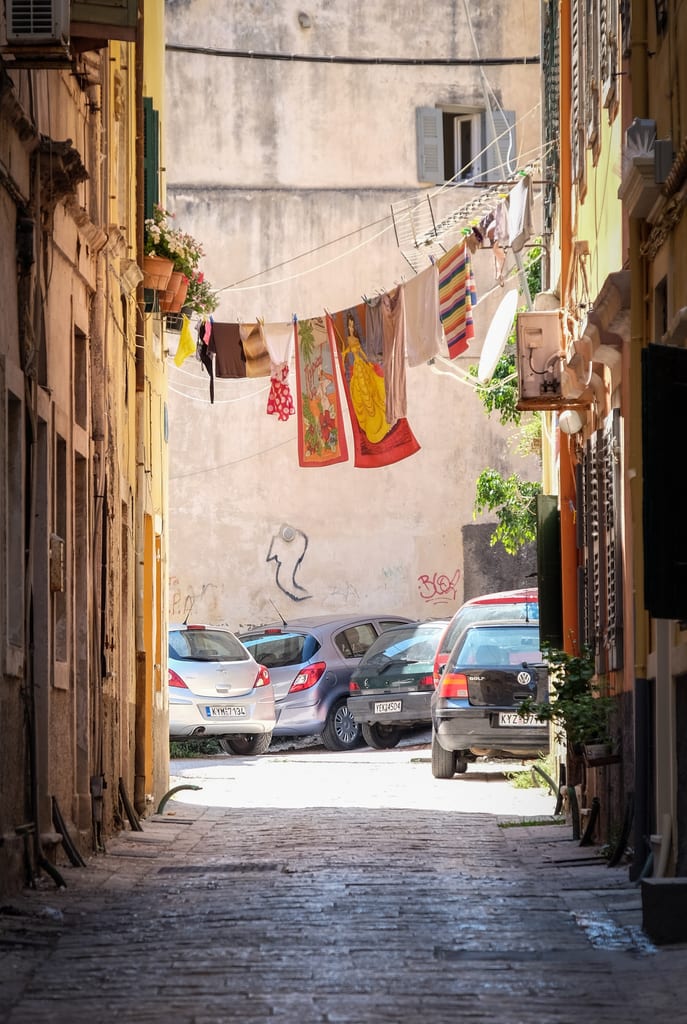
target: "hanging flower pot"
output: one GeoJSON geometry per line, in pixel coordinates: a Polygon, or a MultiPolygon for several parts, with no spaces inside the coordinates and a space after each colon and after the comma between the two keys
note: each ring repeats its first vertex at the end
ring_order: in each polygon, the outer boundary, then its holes
{"type": "Polygon", "coordinates": [[[181,310],[186,299],[189,285],[189,278],[182,274],[182,279],[175,294],[174,304],[176,308],[175,313],[181,310]]]}
{"type": "Polygon", "coordinates": [[[163,291],[168,287],[174,264],[171,260],[155,255],[145,255],[143,263],[144,283],[144,288],[157,291],[163,291]]]}

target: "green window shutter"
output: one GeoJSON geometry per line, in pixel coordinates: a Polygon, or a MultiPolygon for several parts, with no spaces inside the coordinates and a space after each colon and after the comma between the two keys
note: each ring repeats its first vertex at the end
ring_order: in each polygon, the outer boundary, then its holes
{"type": "Polygon", "coordinates": [[[556,648],[562,648],[562,580],[560,538],[560,515],[557,504],[557,496],[538,494],[536,499],[537,519],[537,568],[540,623],[540,641],[556,648]]]}
{"type": "Polygon", "coordinates": [[[642,351],[643,427],[643,514],[644,536],[644,597],[646,609],[656,618],[687,620],[687,532],[685,528],[685,509],[687,505],[687,477],[682,468],[679,453],[680,440],[684,432],[684,411],[687,406],[687,350],[665,345],[651,344],[642,351]]]}
{"type": "Polygon", "coordinates": [[[421,182],[440,183],[445,182],[443,135],[443,114],[440,109],[433,107],[421,107],[416,109],[417,168],[418,178],[421,182]]]}
{"type": "Polygon", "coordinates": [[[159,189],[159,112],[153,108],[152,98],[143,97],[144,117],[144,215],[146,219],[152,218],[154,206],[159,203],[160,196],[159,189]]]}
{"type": "Polygon", "coordinates": [[[89,35],[95,38],[134,40],[137,23],[137,0],[98,0],[94,3],[89,0],[72,0],[71,9],[72,35],[89,35]]]}
{"type": "Polygon", "coordinates": [[[485,133],[487,180],[492,181],[506,180],[514,174],[517,169],[517,151],[515,133],[515,123],[516,117],[514,111],[496,109],[486,113],[484,119],[485,133]]]}

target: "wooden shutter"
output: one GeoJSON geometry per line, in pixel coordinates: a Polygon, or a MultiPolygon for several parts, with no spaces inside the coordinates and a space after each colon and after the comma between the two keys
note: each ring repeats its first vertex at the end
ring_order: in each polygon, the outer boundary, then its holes
{"type": "Polygon", "coordinates": [[[670,346],[651,344],[642,351],[643,423],[644,596],[646,609],[655,617],[687,621],[687,530],[685,526],[685,510],[687,506],[687,475],[684,470],[679,448],[684,432],[684,411],[687,406],[687,350],[670,346]]]}
{"type": "Polygon", "coordinates": [[[623,607],[622,594],[621,499],[620,482],[621,458],[620,413],[616,408],[607,419],[600,437],[599,464],[599,493],[600,515],[602,530],[601,541],[603,585],[603,602],[600,618],[602,626],[602,644],[606,671],[623,668],[623,607]]]}
{"type": "Polygon", "coordinates": [[[496,109],[485,115],[486,165],[487,178],[491,181],[506,180],[514,174],[517,169],[517,152],[515,134],[515,111],[496,109]]]}
{"type": "Polygon", "coordinates": [[[160,194],[159,187],[159,112],[153,108],[152,98],[143,97],[144,117],[144,215],[146,219],[153,217],[153,207],[159,203],[160,194]]]}
{"type": "Polygon", "coordinates": [[[536,500],[537,522],[537,567],[540,626],[540,641],[556,648],[562,648],[562,589],[560,535],[560,516],[555,495],[546,495],[538,494],[536,500]]]}
{"type": "Polygon", "coordinates": [[[440,183],[445,182],[443,136],[443,114],[441,110],[435,107],[421,107],[416,109],[417,167],[418,179],[423,182],[440,183]]]}

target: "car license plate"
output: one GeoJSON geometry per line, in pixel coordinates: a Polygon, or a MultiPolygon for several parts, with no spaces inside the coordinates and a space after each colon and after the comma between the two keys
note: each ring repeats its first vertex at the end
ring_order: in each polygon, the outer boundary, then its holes
{"type": "Polygon", "coordinates": [[[498,722],[500,726],[533,727],[541,727],[545,723],[535,715],[520,716],[517,712],[510,713],[500,712],[498,722]]]}
{"type": "Polygon", "coordinates": [[[238,706],[206,706],[205,710],[207,717],[225,717],[229,718],[244,717],[246,716],[246,708],[238,706]]]}
{"type": "Polygon", "coordinates": [[[402,700],[392,700],[388,701],[375,702],[374,707],[374,713],[387,713],[400,712],[402,709],[402,700]]]}

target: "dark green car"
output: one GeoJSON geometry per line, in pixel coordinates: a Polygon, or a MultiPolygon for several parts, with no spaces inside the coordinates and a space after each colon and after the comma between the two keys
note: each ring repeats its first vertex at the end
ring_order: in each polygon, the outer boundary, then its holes
{"type": "Polygon", "coordinates": [[[407,624],[389,629],[375,640],[362,658],[351,676],[349,686],[348,709],[355,721],[360,724],[364,740],[371,748],[386,749],[396,746],[403,734],[412,727],[431,724],[431,697],[434,689],[433,672],[434,660],[438,645],[449,620],[439,619],[407,624]]]}

